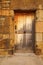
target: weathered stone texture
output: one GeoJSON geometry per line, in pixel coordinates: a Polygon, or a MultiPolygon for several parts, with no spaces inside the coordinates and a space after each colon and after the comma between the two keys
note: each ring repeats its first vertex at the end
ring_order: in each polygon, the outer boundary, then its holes
{"type": "Polygon", "coordinates": [[[42,4],[43,6],[43,0],[12,0],[11,3],[11,8],[15,10],[16,9],[24,9],[22,10],[26,9],[28,10],[31,9],[35,9],[39,6],[38,5],[42,4]],[[13,4],[12,5],[12,3],[13,3],[13,4]]]}
{"type": "Polygon", "coordinates": [[[43,22],[39,22],[41,21],[37,22],[36,23],[36,32],[43,32],[43,22]]]}

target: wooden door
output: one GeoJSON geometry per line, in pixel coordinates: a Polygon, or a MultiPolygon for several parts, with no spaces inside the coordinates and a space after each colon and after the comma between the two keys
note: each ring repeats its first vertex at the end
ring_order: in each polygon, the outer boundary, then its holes
{"type": "Polygon", "coordinates": [[[22,49],[26,48],[24,49],[32,50],[33,46],[33,41],[34,37],[33,39],[34,36],[33,31],[34,31],[33,27],[34,21],[34,13],[15,13],[15,17],[14,28],[15,40],[16,49],[18,50],[22,49]]]}

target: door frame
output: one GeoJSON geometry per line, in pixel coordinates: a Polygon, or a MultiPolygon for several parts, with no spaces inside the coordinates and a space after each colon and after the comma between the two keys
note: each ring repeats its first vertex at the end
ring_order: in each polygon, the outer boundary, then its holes
{"type": "Polygon", "coordinates": [[[32,29],[34,29],[34,31],[32,31],[33,36],[34,36],[32,40],[33,42],[32,41],[33,45],[33,51],[35,54],[35,44],[36,46],[35,41],[35,28],[36,16],[36,9],[30,10],[22,10],[16,9],[18,10],[14,10],[14,14],[17,13],[25,13],[23,14],[28,13],[26,14],[30,13],[34,13],[34,24],[32,25],[32,29]]]}

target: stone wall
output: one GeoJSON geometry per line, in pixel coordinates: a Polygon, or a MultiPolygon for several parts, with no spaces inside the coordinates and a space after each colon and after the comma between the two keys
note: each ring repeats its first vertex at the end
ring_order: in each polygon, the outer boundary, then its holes
{"type": "Polygon", "coordinates": [[[39,50],[41,50],[40,53],[43,54],[43,6],[41,5],[39,5],[37,10],[36,13],[36,19],[35,26],[35,30],[36,34],[35,32],[36,37],[35,42],[36,40],[36,45],[37,45],[39,50]]]}
{"type": "MultiPolygon", "coordinates": [[[[14,43],[14,28],[13,28],[13,22],[14,22],[13,17],[14,17],[14,10],[36,10],[36,19],[35,19],[35,31],[36,33],[35,33],[35,36],[36,36],[35,42],[36,41],[36,44],[38,45],[38,48],[42,49],[42,51],[43,51],[43,0],[11,0],[11,3],[10,3],[10,9],[0,9],[0,16],[5,16],[5,17],[8,16],[10,22],[10,39],[12,40],[10,42],[12,46],[14,45],[13,43],[14,43]]],[[[5,2],[5,0],[2,0],[3,2],[5,2]]],[[[6,21],[8,21],[6,20],[6,21]]],[[[1,3],[0,3],[1,4],[1,3]]],[[[43,53],[43,52],[42,53],[43,53]]]]}
{"type": "Polygon", "coordinates": [[[11,7],[10,5],[11,9],[15,10],[18,9],[26,10],[33,9],[37,9],[38,5],[42,4],[43,7],[43,0],[16,0],[18,1],[14,0],[11,0],[11,7]],[[13,4],[12,5],[12,3],[13,3],[13,4]]]}

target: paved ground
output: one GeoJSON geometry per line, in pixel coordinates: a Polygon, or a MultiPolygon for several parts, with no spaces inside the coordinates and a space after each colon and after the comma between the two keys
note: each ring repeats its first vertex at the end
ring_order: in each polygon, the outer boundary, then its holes
{"type": "Polygon", "coordinates": [[[0,65],[43,65],[43,62],[41,58],[32,53],[23,53],[21,54],[21,53],[15,53],[13,56],[10,56],[8,57],[6,56],[3,60],[0,58],[1,60],[0,60],[0,65]],[[1,61],[3,61],[1,62],[1,61]]]}
{"type": "Polygon", "coordinates": [[[0,65],[1,65],[1,64],[5,58],[5,56],[0,56],[0,65]]]}

